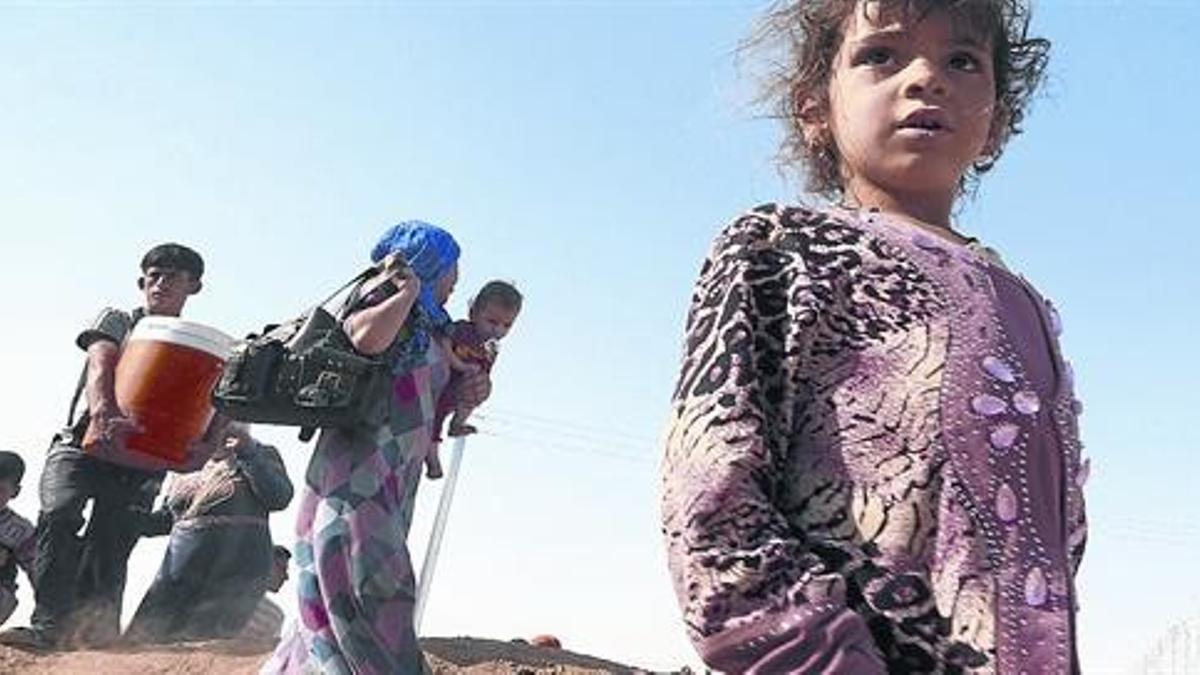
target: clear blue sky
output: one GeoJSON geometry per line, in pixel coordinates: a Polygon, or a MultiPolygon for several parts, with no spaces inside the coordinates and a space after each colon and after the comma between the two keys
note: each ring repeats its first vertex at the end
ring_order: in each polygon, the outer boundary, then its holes
{"type": "MultiPolygon", "coordinates": [[[[481,435],[470,442],[426,622],[426,634],[510,637],[553,631],[571,648],[660,669],[696,661],[682,634],[657,531],[657,440],[674,379],[690,282],[714,233],[727,218],[760,201],[794,199],[797,181],[779,177],[770,161],[779,130],[746,107],[749,86],[735,69],[733,52],[762,2],[481,2],[336,5],[312,2],[294,5],[0,4],[0,278],[8,319],[0,343],[5,375],[0,447],[21,450],[32,466],[17,510],[34,515],[41,452],[64,413],[81,360],[71,338],[101,305],[136,305],[136,261],[146,247],[166,239],[192,244],[209,260],[206,287],[187,314],[237,335],[295,313],[360,266],[375,236],[394,221],[420,216],[453,229],[465,249],[455,313],[483,280],[513,278],[527,294],[526,308],[503,350],[481,435]]],[[[1094,534],[1082,573],[1081,642],[1086,672],[1120,672],[1132,664],[1171,623],[1200,611],[1193,570],[1200,567],[1200,531],[1193,487],[1197,461],[1197,233],[1200,78],[1193,63],[1200,2],[1042,1],[1034,28],[1054,40],[1051,80],[1018,139],[961,214],[965,229],[991,243],[1060,305],[1086,408],[1082,430],[1094,467],[1088,496],[1094,534]]],[[[162,539],[135,550],[129,601],[134,604],[160,562],[162,539]]],[[[307,452],[288,432],[267,430],[300,481],[307,452]]],[[[438,484],[425,484],[412,544],[419,559],[438,484]]],[[[272,522],[278,539],[291,541],[291,511],[272,522]]]]}

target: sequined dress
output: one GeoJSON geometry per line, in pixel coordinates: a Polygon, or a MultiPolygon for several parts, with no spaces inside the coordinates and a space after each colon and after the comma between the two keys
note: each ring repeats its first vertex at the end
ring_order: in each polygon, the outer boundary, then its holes
{"type": "Polygon", "coordinates": [[[697,282],[688,319],[684,359],[672,406],[663,467],[663,526],[671,572],[690,636],[709,666],[731,672],[829,672],[1064,673],[1076,670],[1073,578],[1087,537],[1081,489],[1088,469],[1081,461],[1071,369],[1058,351],[1059,318],[1053,306],[985,249],[956,245],[884,215],[764,205],[735,220],[718,238],[697,282]]]}

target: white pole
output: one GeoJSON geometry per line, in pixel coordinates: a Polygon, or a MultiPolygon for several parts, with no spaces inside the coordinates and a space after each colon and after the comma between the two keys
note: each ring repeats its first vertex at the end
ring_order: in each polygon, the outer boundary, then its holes
{"type": "Polygon", "coordinates": [[[433,527],[425,553],[420,574],[414,611],[414,623],[415,631],[420,634],[424,612],[427,606],[427,602],[439,551],[442,541],[459,471],[461,465],[465,443],[465,436],[455,437],[448,469],[446,473],[433,527]]]}

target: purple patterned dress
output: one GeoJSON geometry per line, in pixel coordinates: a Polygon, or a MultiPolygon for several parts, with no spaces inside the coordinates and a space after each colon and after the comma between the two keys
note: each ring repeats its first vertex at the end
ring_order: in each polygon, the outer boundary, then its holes
{"type": "Polygon", "coordinates": [[[1068,673],[1076,670],[1073,578],[1087,537],[1081,490],[1088,468],[1081,461],[1070,367],[1058,352],[1060,324],[1053,307],[987,250],[951,244],[886,216],[765,205],[740,217],[721,234],[700,274],[687,323],[686,353],[674,398],[664,463],[663,519],[670,567],[689,634],[707,664],[722,671],[770,673],[1068,673]]]}
{"type": "Polygon", "coordinates": [[[431,430],[437,396],[447,381],[449,369],[435,341],[425,341],[426,352],[414,360],[401,356],[396,361],[390,422],[373,434],[351,434],[336,430],[323,430],[309,464],[297,522],[295,556],[298,567],[299,619],[293,633],[286,635],[261,672],[378,675],[421,672],[423,660],[413,627],[415,576],[406,543],[423,462],[431,442],[431,430]]]}

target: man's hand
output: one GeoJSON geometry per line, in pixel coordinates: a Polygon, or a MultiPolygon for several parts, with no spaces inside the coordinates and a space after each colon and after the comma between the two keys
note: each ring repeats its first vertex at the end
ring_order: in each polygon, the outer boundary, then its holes
{"type": "MultiPolygon", "coordinates": [[[[216,414],[204,437],[189,444],[183,465],[155,455],[128,449],[124,443],[129,434],[140,428],[126,417],[121,417],[122,422],[101,422],[111,428],[122,430],[119,435],[109,440],[97,439],[87,444],[86,452],[100,459],[134,469],[150,472],[157,472],[167,470],[183,473],[189,473],[202,467],[224,445],[225,427],[229,422],[228,418],[216,414]],[[123,430],[123,424],[133,425],[129,430],[123,430]]],[[[93,418],[91,424],[96,424],[96,418],[93,418]]]]}
{"type": "Polygon", "coordinates": [[[169,460],[153,455],[119,446],[114,443],[97,442],[90,445],[84,450],[89,454],[99,459],[125,467],[147,472],[156,472],[168,470],[179,471],[175,463],[169,460]]]}
{"type": "Polygon", "coordinates": [[[101,405],[95,410],[90,412],[89,429],[86,437],[93,442],[105,445],[114,445],[123,449],[129,436],[141,430],[138,424],[114,405],[101,405]]]}
{"type": "Polygon", "coordinates": [[[130,418],[126,416],[115,406],[101,405],[91,414],[88,433],[85,437],[84,450],[89,454],[106,461],[123,466],[143,471],[154,472],[173,469],[174,463],[157,456],[129,449],[125,446],[129,436],[141,430],[140,426],[130,418]]]}

